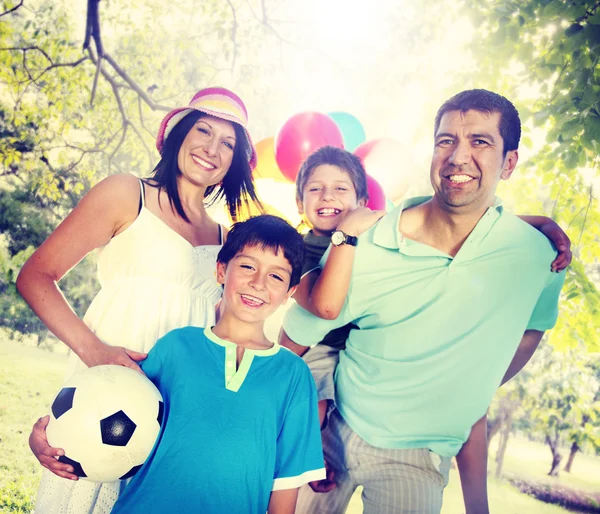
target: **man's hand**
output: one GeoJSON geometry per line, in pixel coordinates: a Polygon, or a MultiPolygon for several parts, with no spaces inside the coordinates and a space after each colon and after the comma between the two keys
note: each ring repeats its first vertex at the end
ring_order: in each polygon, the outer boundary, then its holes
{"type": "Polygon", "coordinates": [[[326,493],[332,490],[336,487],[335,479],[335,473],[326,460],[325,461],[326,478],[318,481],[309,482],[309,485],[314,492],[319,493],[326,493]]]}
{"type": "Polygon", "coordinates": [[[46,430],[50,417],[45,415],[37,421],[33,427],[32,431],[29,438],[29,444],[30,448],[42,466],[49,470],[56,475],[63,478],[73,480],[78,480],[78,477],[72,473],[74,469],[70,465],[59,462],[56,458],[65,454],[64,449],[54,448],[49,446],[46,436],[46,430]]]}

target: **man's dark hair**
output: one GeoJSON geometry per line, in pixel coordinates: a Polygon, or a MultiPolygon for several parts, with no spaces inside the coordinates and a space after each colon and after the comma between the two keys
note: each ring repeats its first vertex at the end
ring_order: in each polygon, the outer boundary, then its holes
{"type": "Polygon", "coordinates": [[[521,133],[521,124],[518,112],[513,104],[504,97],[496,93],[481,89],[465,90],[459,93],[448,100],[439,108],[435,118],[434,133],[434,138],[437,133],[443,115],[448,112],[455,111],[459,111],[463,114],[470,110],[474,110],[487,114],[491,114],[497,111],[500,115],[499,128],[500,134],[503,140],[503,157],[509,151],[518,149],[521,133]]]}
{"type": "MultiPolygon", "coordinates": [[[[243,128],[236,123],[232,122],[236,138],[236,142],[231,164],[220,185],[207,186],[204,196],[207,206],[224,197],[230,215],[233,220],[237,219],[243,204],[253,202],[262,210],[262,206],[256,195],[252,179],[252,171],[248,162],[248,143],[243,128]]],[[[178,157],[181,146],[186,136],[193,128],[198,119],[206,115],[202,112],[195,110],[188,114],[173,127],[165,141],[160,160],[153,171],[152,178],[159,188],[165,189],[171,205],[182,219],[189,222],[182,205],[177,188],[177,178],[181,173],[178,166],[178,157]]]]}
{"type": "Polygon", "coordinates": [[[300,281],[304,260],[304,243],[302,237],[291,225],[281,218],[271,215],[261,215],[234,224],[229,232],[226,240],[217,257],[218,262],[226,264],[246,247],[257,247],[263,249],[268,248],[276,252],[281,251],[292,267],[292,271],[289,288],[297,285],[300,281]]]}
{"type": "Polygon", "coordinates": [[[359,158],[347,151],[333,146],[325,146],[311,154],[304,162],[301,167],[296,179],[296,193],[299,200],[303,199],[303,191],[312,173],[318,166],[325,165],[330,165],[335,166],[346,172],[350,178],[356,191],[357,200],[363,199],[368,200],[367,181],[365,170],[359,158]]]}

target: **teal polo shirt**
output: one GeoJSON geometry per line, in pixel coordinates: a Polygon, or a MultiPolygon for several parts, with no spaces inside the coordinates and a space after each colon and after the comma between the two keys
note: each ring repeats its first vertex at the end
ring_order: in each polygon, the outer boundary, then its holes
{"type": "Polygon", "coordinates": [[[558,300],[565,273],[555,274],[549,270],[556,253],[547,238],[517,217],[504,211],[499,202],[487,210],[454,258],[430,246],[405,238],[398,230],[402,210],[427,201],[430,196],[407,200],[359,238],[350,288],[341,315],[333,322],[317,318],[296,304],[288,309],[283,327],[293,341],[304,346],[314,345],[333,329],[353,321],[361,330],[352,330],[336,371],[336,403],[345,420],[358,435],[373,446],[384,448],[428,448],[444,456],[455,456],[468,437],[472,426],[486,412],[526,329],[545,331],[554,325],[558,312],[558,300]]]}

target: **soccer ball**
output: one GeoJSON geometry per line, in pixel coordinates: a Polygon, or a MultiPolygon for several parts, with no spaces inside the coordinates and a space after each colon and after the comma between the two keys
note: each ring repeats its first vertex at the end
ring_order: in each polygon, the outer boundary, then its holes
{"type": "Polygon", "coordinates": [[[164,408],[161,394],[151,381],[141,374],[129,368],[113,365],[105,365],[89,368],[71,377],[64,385],[52,403],[50,420],[47,429],[47,439],[51,446],[64,449],[65,455],[60,457],[59,461],[72,465],[77,476],[95,482],[110,482],[129,478],[136,473],[149,455],[159,434],[164,408]]]}

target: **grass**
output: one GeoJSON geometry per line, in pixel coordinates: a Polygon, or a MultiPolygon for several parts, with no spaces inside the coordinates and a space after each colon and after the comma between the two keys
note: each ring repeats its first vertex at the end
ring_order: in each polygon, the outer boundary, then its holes
{"type": "MultiPolygon", "coordinates": [[[[33,511],[37,489],[41,473],[41,468],[29,450],[27,439],[32,425],[42,415],[46,413],[53,398],[61,385],[66,362],[65,356],[7,341],[0,338],[0,513],[29,513],[33,511]]],[[[547,477],[550,460],[550,450],[541,444],[515,437],[510,440],[505,460],[504,471],[520,478],[592,492],[600,493],[600,459],[581,454],[577,454],[571,474],[562,472],[559,478],[547,477]]],[[[491,510],[493,514],[564,514],[568,511],[557,506],[546,504],[520,492],[505,482],[489,478],[489,490],[491,510]]],[[[462,495],[458,473],[451,469],[449,486],[445,490],[442,514],[463,514],[462,495]]],[[[362,507],[359,490],[352,499],[347,514],[362,514],[362,507]]],[[[497,442],[493,441],[491,450],[490,471],[494,470],[493,456],[497,442]]]]}
{"type": "Polygon", "coordinates": [[[31,426],[39,417],[47,412],[51,401],[61,385],[66,361],[65,357],[15,343],[0,340],[0,512],[27,513],[32,511],[42,469],[28,448],[28,438],[31,426]]]}

